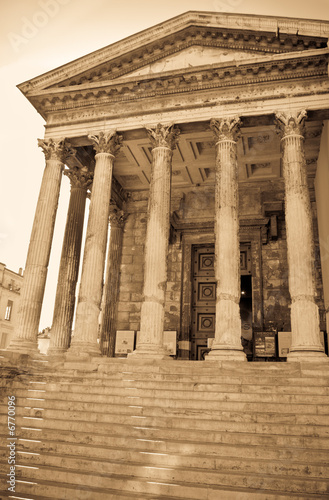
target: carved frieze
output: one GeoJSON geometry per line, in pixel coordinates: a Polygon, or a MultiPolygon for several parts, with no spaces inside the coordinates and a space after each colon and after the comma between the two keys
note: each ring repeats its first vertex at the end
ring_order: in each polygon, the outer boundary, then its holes
{"type": "Polygon", "coordinates": [[[194,92],[245,85],[283,81],[292,79],[304,79],[327,76],[328,54],[322,54],[309,57],[304,54],[290,55],[285,59],[256,61],[258,62],[233,64],[216,68],[212,67],[200,67],[171,72],[171,74],[141,76],[125,80],[111,81],[105,86],[91,85],[80,89],[68,87],[66,92],[52,88],[46,97],[32,97],[33,104],[44,113],[54,112],[60,109],[76,108],[85,104],[92,105],[103,104],[125,101],[137,101],[142,98],[194,92]]]}

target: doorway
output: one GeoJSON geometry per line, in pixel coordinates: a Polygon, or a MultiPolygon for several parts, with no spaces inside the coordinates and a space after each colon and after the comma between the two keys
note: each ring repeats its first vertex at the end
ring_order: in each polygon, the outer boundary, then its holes
{"type": "MultiPolygon", "coordinates": [[[[205,245],[193,245],[192,250],[192,295],[191,356],[192,360],[203,360],[205,355],[209,352],[215,335],[216,305],[215,257],[214,250],[214,244],[209,244],[205,245]]],[[[252,356],[252,282],[250,258],[250,246],[241,244],[240,251],[241,283],[241,298],[240,303],[241,325],[241,335],[243,348],[249,360],[252,356]]]]}

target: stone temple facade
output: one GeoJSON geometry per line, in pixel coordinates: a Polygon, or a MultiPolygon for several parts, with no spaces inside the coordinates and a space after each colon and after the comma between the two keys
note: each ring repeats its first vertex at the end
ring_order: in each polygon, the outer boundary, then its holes
{"type": "Polygon", "coordinates": [[[45,166],[25,269],[17,330],[7,349],[21,353],[36,353],[37,335],[59,196],[63,174],[70,178],[71,190],[57,289],[49,354],[73,356],[114,356],[116,331],[138,332],[136,349],[127,356],[136,359],[170,359],[163,341],[165,331],[177,332],[177,359],[230,360],[255,359],[257,332],[291,332],[292,338],[287,360],[327,362],[319,331],[328,331],[329,321],[329,200],[329,107],[328,48],[329,22],[205,12],[187,12],[19,85],[21,91],[46,121],[46,132],[39,144],[45,155],[45,166]],[[80,261],[85,205],[89,196],[90,202],[84,254],[80,261]],[[77,301],[75,293],[80,264],[83,270],[77,301]],[[71,337],[74,310],[76,327],[71,337]]]}

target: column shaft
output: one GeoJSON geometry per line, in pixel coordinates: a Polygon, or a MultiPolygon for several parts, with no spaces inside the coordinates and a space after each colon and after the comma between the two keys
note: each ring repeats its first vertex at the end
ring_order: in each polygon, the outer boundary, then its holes
{"type": "Polygon", "coordinates": [[[276,113],[277,124],[283,135],[281,143],[283,151],[283,172],[285,183],[285,211],[289,274],[289,289],[292,303],[291,310],[292,344],[287,360],[326,360],[320,340],[319,317],[318,307],[315,302],[314,247],[311,209],[307,178],[303,141],[303,125],[306,112],[288,114],[276,113]]]}
{"type": "Polygon", "coordinates": [[[46,164],[44,172],[34,219],[20,299],[20,304],[18,314],[17,329],[8,349],[23,352],[37,352],[37,337],[49,261],[59,196],[65,153],[64,141],[57,142],[51,141],[39,141],[39,145],[43,148],[46,158],[46,164]]]}
{"type": "Polygon", "coordinates": [[[74,355],[100,355],[100,348],[97,342],[98,330],[98,319],[100,312],[106,249],[108,230],[108,222],[110,207],[111,185],[114,153],[118,148],[118,136],[113,132],[107,135],[102,133],[97,137],[92,137],[95,143],[96,154],[95,158],[96,162],[94,176],[86,238],[80,288],[76,316],[76,325],[70,348],[68,352],[74,355]]]}
{"type": "Polygon", "coordinates": [[[211,350],[206,359],[211,360],[218,358],[245,361],[246,359],[241,343],[240,295],[240,255],[239,232],[238,201],[238,177],[236,143],[236,134],[239,123],[238,117],[233,119],[211,120],[211,126],[217,140],[215,203],[215,276],[217,284],[215,339],[211,350]]]}
{"type": "Polygon", "coordinates": [[[141,328],[136,350],[131,356],[148,357],[162,359],[170,358],[163,346],[164,316],[165,297],[167,278],[167,257],[169,240],[171,182],[171,169],[172,151],[175,146],[178,132],[170,127],[164,127],[159,124],[155,130],[148,129],[154,147],[152,151],[153,157],[148,209],[148,219],[145,246],[145,257],[143,301],[141,309],[141,328]]]}
{"type": "Polygon", "coordinates": [[[110,239],[108,251],[106,273],[102,303],[102,317],[100,329],[101,349],[102,354],[110,357],[114,357],[115,353],[116,323],[116,317],[117,301],[119,289],[119,283],[120,267],[122,250],[123,228],[125,218],[123,211],[118,211],[110,215],[110,239]]]}
{"type": "Polygon", "coordinates": [[[75,303],[75,298],[76,286],[78,277],[83,227],[87,190],[92,181],[87,169],[80,169],[76,167],[65,172],[71,180],[71,192],[64,237],[55,302],[50,344],[47,354],[59,354],[65,352],[68,348],[70,344],[75,303]]]}

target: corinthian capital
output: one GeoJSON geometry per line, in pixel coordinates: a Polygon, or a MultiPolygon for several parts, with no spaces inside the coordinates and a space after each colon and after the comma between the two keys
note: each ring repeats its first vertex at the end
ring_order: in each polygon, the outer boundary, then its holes
{"type": "Polygon", "coordinates": [[[117,134],[116,130],[112,130],[106,133],[101,132],[97,135],[89,135],[88,138],[93,141],[93,146],[97,154],[102,153],[107,153],[116,156],[120,149],[122,145],[122,135],[117,134]]]}
{"type": "Polygon", "coordinates": [[[41,147],[45,155],[46,160],[56,160],[60,161],[64,163],[67,158],[75,154],[75,150],[67,143],[65,139],[60,139],[59,141],[55,141],[52,139],[46,140],[38,139],[38,146],[41,147]]]}
{"type": "Polygon", "coordinates": [[[304,131],[305,119],[307,116],[306,110],[302,110],[300,111],[296,111],[284,113],[285,112],[275,112],[275,124],[277,128],[277,132],[284,137],[294,135],[298,135],[303,136],[304,131]]]}
{"type": "Polygon", "coordinates": [[[112,204],[110,206],[110,212],[109,221],[111,226],[115,226],[120,227],[122,228],[127,218],[127,214],[122,210],[119,209],[116,205],[112,204]]]}
{"type": "Polygon", "coordinates": [[[228,140],[231,141],[236,141],[238,137],[239,129],[241,125],[241,121],[239,117],[235,115],[235,117],[219,119],[219,120],[215,119],[211,119],[210,123],[210,127],[214,134],[216,142],[228,140]]]}
{"type": "Polygon", "coordinates": [[[89,171],[87,167],[81,167],[75,166],[69,168],[64,171],[64,175],[65,175],[69,178],[71,183],[71,187],[82,188],[87,190],[91,185],[93,181],[93,173],[89,171]]]}
{"type": "Polygon", "coordinates": [[[175,148],[178,141],[178,137],[180,133],[179,129],[174,127],[173,125],[165,126],[160,123],[154,128],[145,127],[147,131],[152,144],[153,148],[162,147],[168,148],[172,150],[175,148]]]}

